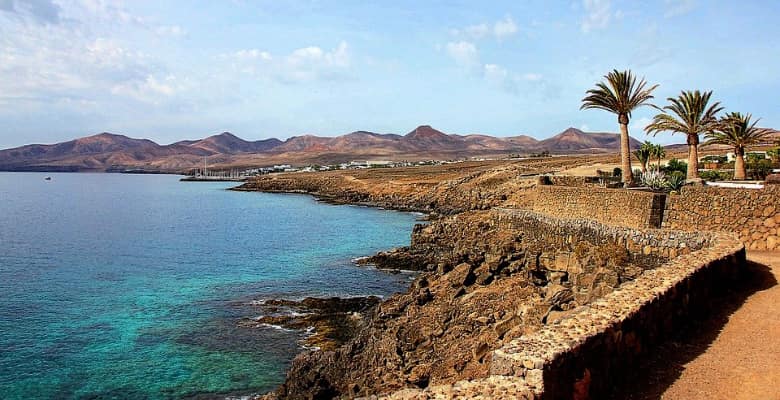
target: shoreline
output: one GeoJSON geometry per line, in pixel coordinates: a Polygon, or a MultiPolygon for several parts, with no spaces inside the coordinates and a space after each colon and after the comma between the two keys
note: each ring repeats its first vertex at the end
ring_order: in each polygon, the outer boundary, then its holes
{"type": "MultiPolygon", "coordinates": [[[[396,212],[402,212],[418,214],[417,222],[428,222],[436,213],[429,210],[423,210],[404,207],[389,207],[385,204],[381,205],[374,202],[352,202],[338,198],[338,196],[303,190],[261,190],[244,188],[244,184],[229,188],[225,190],[240,192],[253,192],[275,194],[303,195],[312,197],[315,201],[331,205],[342,206],[351,206],[373,208],[396,212]]],[[[375,254],[356,257],[350,260],[354,268],[371,269],[383,273],[396,275],[400,274],[410,278],[405,288],[407,292],[412,288],[423,271],[411,269],[383,268],[376,263],[375,258],[383,254],[392,253],[401,249],[396,247],[385,250],[381,250],[375,254]]],[[[271,328],[293,331],[302,334],[306,337],[299,343],[300,351],[295,354],[295,358],[334,349],[330,347],[323,348],[322,343],[314,344],[306,343],[306,340],[318,335],[317,329],[312,326],[302,328],[288,327],[283,324],[271,324],[260,321],[260,324],[267,325],[271,328]]],[[[371,294],[361,296],[337,297],[331,297],[330,300],[341,300],[377,298],[378,301],[369,308],[361,313],[363,321],[368,321],[381,305],[390,297],[404,293],[403,291],[387,296],[371,294]]],[[[249,395],[246,399],[258,399],[273,396],[284,384],[271,391],[264,394],[257,393],[249,395]]],[[[277,301],[290,301],[282,299],[264,300],[263,303],[277,301]]],[[[307,298],[297,300],[298,304],[308,299],[307,298]]],[[[413,228],[410,234],[413,234],[418,223],[413,228]]],[[[317,315],[317,310],[308,313],[317,315]]],[[[329,300],[326,298],[316,298],[320,300],[329,300]]],[[[349,340],[356,336],[350,335],[349,340]]],[[[344,343],[338,343],[337,347],[344,343]]]]}
{"type": "Polygon", "coordinates": [[[279,190],[267,189],[261,190],[249,188],[243,188],[242,184],[225,190],[241,192],[252,192],[276,194],[286,194],[305,195],[313,197],[318,202],[333,205],[338,205],[355,206],[381,209],[398,212],[415,213],[419,214],[426,219],[437,213],[429,209],[425,209],[416,207],[394,206],[390,206],[370,201],[355,202],[347,199],[343,199],[338,196],[319,192],[315,192],[303,190],[279,190]]]}

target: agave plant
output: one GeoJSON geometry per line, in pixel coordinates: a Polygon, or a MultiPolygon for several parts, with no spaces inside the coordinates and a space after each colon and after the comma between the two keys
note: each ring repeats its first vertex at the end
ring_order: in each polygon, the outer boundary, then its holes
{"type": "Polygon", "coordinates": [[[631,156],[629,139],[628,126],[632,111],[641,106],[654,106],[648,102],[653,99],[652,92],[658,85],[648,87],[644,77],[638,81],[631,71],[622,71],[614,70],[603,77],[607,81],[596,83],[596,88],[588,90],[585,97],[582,101],[581,109],[600,109],[617,114],[621,135],[621,143],[620,147],[621,157],[622,181],[626,187],[633,183],[633,176],[631,166],[631,156]]]}
{"type": "Polygon", "coordinates": [[[650,188],[655,190],[659,190],[663,189],[667,187],[667,183],[666,174],[659,170],[650,170],[642,175],[642,185],[650,188]]]}
{"type": "Polygon", "coordinates": [[[718,101],[709,105],[712,92],[703,92],[697,91],[684,91],[676,98],[667,98],[671,104],[663,107],[664,112],[656,115],[651,123],[644,129],[649,133],[655,134],[665,131],[686,134],[687,142],[689,149],[687,179],[698,179],[698,155],[699,135],[715,131],[720,125],[716,115],[723,109],[718,101]]]}
{"type": "Polygon", "coordinates": [[[666,188],[673,191],[679,191],[685,184],[686,179],[685,175],[679,172],[676,172],[671,174],[666,177],[666,188]]]}
{"type": "Polygon", "coordinates": [[[738,112],[730,112],[720,119],[720,124],[717,130],[706,134],[707,140],[706,144],[719,144],[731,146],[733,148],[735,156],[735,165],[734,180],[742,180],[746,179],[745,156],[746,147],[759,143],[768,137],[771,131],[755,127],[759,120],[751,121],[751,114],[742,114],[738,112]]]}

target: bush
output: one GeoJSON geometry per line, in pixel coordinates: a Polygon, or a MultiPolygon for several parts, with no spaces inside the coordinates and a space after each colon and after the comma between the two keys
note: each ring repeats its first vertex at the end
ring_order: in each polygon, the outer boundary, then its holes
{"type": "Polygon", "coordinates": [[[615,167],[613,170],[613,177],[622,177],[622,169],[618,167],[615,167]]]}
{"type": "Polygon", "coordinates": [[[687,173],[687,163],[674,158],[673,158],[668,161],[667,166],[663,167],[664,172],[671,173],[677,171],[684,173],[687,173]]]}
{"type": "Polygon", "coordinates": [[[707,170],[700,173],[701,178],[706,181],[716,181],[729,180],[733,179],[733,173],[729,171],[725,170],[707,170]]]}
{"type": "Polygon", "coordinates": [[[745,158],[747,163],[755,163],[766,159],[766,158],[765,154],[761,153],[750,152],[752,153],[746,153],[745,158]]]}
{"type": "Polygon", "coordinates": [[[748,176],[752,179],[757,180],[764,180],[772,171],[772,165],[770,160],[764,159],[760,159],[758,160],[754,160],[747,163],[748,176]]]}

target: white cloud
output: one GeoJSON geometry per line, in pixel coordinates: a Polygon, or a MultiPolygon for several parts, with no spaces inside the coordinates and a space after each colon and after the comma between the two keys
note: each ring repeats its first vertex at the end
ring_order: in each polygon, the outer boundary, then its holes
{"type": "Polygon", "coordinates": [[[484,71],[485,79],[490,82],[497,83],[502,83],[506,81],[508,77],[508,71],[504,68],[496,64],[484,64],[484,71]]]}
{"type": "Polygon", "coordinates": [[[154,104],[159,104],[165,97],[169,97],[174,95],[176,91],[176,79],[173,75],[168,76],[162,80],[158,80],[154,75],[148,75],[144,80],[132,81],[119,84],[111,88],[111,93],[117,95],[127,96],[143,102],[154,104]]]}
{"type": "Polygon", "coordinates": [[[64,105],[91,104],[114,102],[118,96],[149,100],[152,95],[172,97],[176,92],[169,79],[157,78],[170,75],[165,67],[147,55],[132,48],[133,42],[124,43],[111,31],[124,22],[116,20],[102,20],[105,15],[93,13],[113,10],[138,28],[130,14],[98,1],[83,0],[79,3],[62,3],[61,20],[57,23],[31,24],[29,20],[7,15],[6,9],[9,4],[17,10],[16,0],[0,0],[0,60],[0,75],[15,78],[0,80],[0,92],[5,99],[24,99],[25,104],[40,106],[54,104],[64,105]]]}
{"type": "Polygon", "coordinates": [[[451,42],[446,44],[446,50],[449,56],[454,59],[457,64],[463,67],[472,68],[479,64],[479,57],[477,49],[473,43],[465,41],[458,42],[451,42]]]}
{"type": "Polygon", "coordinates": [[[177,25],[173,25],[169,26],[164,25],[162,26],[158,26],[155,30],[156,33],[161,36],[168,36],[176,38],[186,36],[187,32],[181,27],[177,25]]]}
{"type": "Polygon", "coordinates": [[[273,58],[269,52],[263,51],[256,49],[250,49],[246,50],[240,50],[232,54],[234,57],[240,60],[260,60],[269,61],[273,58]]]}
{"type": "Polygon", "coordinates": [[[583,3],[586,14],[581,23],[581,28],[583,32],[588,33],[594,30],[607,28],[612,15],[611,8],[611,4],[609,0],[583,0],[583,3]]]}
{"type": "Polygon", "coordinates": [[[590,130],[590,129],[589,125],[585,124],[581,124],[581,125],[579,129],[584,132],[589,132],[590,130]]]}
{"type": "Polygon", "coordinates": [[[509,36],[513,35],[518,32],[518,28],[510,16],[507,16],[502,20],[497,21],[494,25],[493,32],[497,39],[502,39],[509,36]]]}
{"type": "Polygon", "coordinates": [[[496,64],[485,64],[483,70],[485,80],[490,84],[510,93],[514,94],[518,92],[518,77],[514,76],[505,68],[496,64]]]}
{"type": "Polygon", "coordinates": [[[319,80],[330,80],[344,77],[351,66],[351,56],[348,44],[342,40],[337,47],[332,50],[328,51],[316,46],[312,46],[296,49],[287,55],[275,56],[269,52],[257,49],[246,49],[223,55],[219,58],[233,61],[233,68],[241,72],[253,75],[270,78],[283,83],[298,83],[319,80]]]}
{"type": "Polygon", "coordinates": [[[498,40],[501,40],[516,34],[519,30],[511,16],[507,15],[504,19],[499,20],[492,24],[484,23],[473,25],[471,25],[461,29],[450,29],[450,35],[463,38],[470,40],[480,40],[489,37],[493,37],[498,40]]]}
{"type": "Polygon", "coordinates": [[[665,9],[664,16],[666,18],[670,18],[679,16],[684,15],[690,12],[695,8],[696,4],[695,0],[664,0],[665,9]]]}
{"type": "Polygon", "coordinates": [[[644,128],[649,125],[652,121],[652,119],[647,117],[642,117],[637,119],[631,120],[629,126],[629,130],[632,136],[637,137],[640,133],[644,134],[644,128]]]}
{"type": "Polygon", "coordinates": [[[480,24],[468,26],[462,29],[454,29],[450,32],[456,36],[464,36],[468,38],[475,39],[481,39],[490,34],[490,27],[486,24],[480,24]]]}
{"type": "Polygon", "coordinates": [[[16,0],[0,0],[0,12],[5,12],[23,18],[29,19],[39,23],[45,23],[52,24],[59,23],[60,19],[61,7],[50,0],[36,0],[32,1],[16,0]]]}

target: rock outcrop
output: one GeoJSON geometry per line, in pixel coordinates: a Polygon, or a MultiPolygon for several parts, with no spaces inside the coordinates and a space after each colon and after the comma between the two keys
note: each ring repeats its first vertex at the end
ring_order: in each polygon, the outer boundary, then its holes
{"type": "Polygon", "coordinates": [[[662,255],[633,253],[614,237],[596,232],[570,232],[540,220],[521,229],[516,225],[503,222],[499,211],[473,211],[438,220],[415,229],[411,246],[395,253],[402,260],[413,259],[423,271],[406,293],[393,296],[375,308],[366,324],[355,337],[333,351],[306,352],[294,360],[286,381],[275,395],[281,398],[325,398],[341,396],[353,397],[384,393],[406,388],[419,388],[462,380],[487,378],[490,368],[492,351],[516,337],[533,332],[546,324],[566,318],[573,309],[599,298],[665,260],[662,255]]]}

